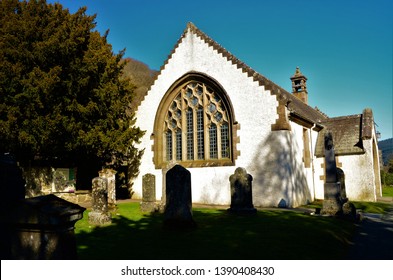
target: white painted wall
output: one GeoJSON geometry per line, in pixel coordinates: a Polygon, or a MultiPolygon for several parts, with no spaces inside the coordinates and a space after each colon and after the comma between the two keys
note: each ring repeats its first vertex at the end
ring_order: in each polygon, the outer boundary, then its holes
{"type": "Polygon", "coordinates": [[[134,198],[142,198],[142,176],[147,173],[156,174],[157,200],[162,198],[163,171],[155,169],[153,161],[152,141],[150,137],[153,132],[154,122],[157,109],[164,95],[175,81],[188,72],[195,71],[204,73],[218,81],[225,90],[232,103],[236,120],[240,125],[238,132],[240,139],[237,149],[241,153],[235,162],[236,166],[227,167],[189,168],[192,180],[192,196],[193,202],[213,204],[230,204],[230,190],[229,177],[237,167],[243,167],[254,177],[253,184],[254,202],[255,206],[278,206],[282,198],[288,206],[296,206],[304,203],[312,198],[312,175],[311,170],[305,170],[302,161],[302,128],[295,124],[291,124],[294,130],[271,132],[271,126],[278,118],[276,108],[278,104],[276,97],[255,82],[239,69],[193,33],[188,32],[167,63],[146,97],[138,109],[136,125],[146,132],[139,147],[145,149],[144,155],[141,161],[140,174],[134,182],[133,189],[135,193],[134,198]]]}
{"type": "MultiPolygon", "coordinates": [[[[375,134],[373,131],[373,138],[370,139],[363,140],[363,145],[365,152],[364,154],[356,155],[344,155],[336,157],[336,161],[342,164],[341,168],[344,172],[345,176],[345,184],[347,197],[351,201],[369,201],[376,202],[378,194],[382,194],[379,171],[378,150],[375,149],[376,153],[374,156],[373,145],[373,139],[376,142],[375,134]]],[[[317,183],[316,186],[316,199],[324,199],[324,181],[319,179],[320,175],[324,175],[324,171],[321,166],[324,162],[324,158],[317,158],[315,162],[316,174],[315,178],[317,183]]]]}

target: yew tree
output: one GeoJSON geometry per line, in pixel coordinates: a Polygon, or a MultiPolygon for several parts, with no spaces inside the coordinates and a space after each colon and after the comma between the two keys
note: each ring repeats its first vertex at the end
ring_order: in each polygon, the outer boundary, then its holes
{"type": "Polygon", "coordinates": [[[49,4],[44,0],[34,1],[2,0],[0,4],[0,153],[13,153],[19,161],[43,160],[76,163],[89,159],[102,165],[122,165],[128,163],[138,164],[142,152],[135,147],[143,133],[139,128],[135,127],[135,120],[130,107],[133,95],[133,87],[128,80],[121,77],[124,64],[120,63],[124,52],[114,54],[111,46],[107,41],[107,33],[102,35],[96,30],[95,15],[87,15],[86,8],[80,8],[76,13],[72,14],[60,4],[49,4]]]}

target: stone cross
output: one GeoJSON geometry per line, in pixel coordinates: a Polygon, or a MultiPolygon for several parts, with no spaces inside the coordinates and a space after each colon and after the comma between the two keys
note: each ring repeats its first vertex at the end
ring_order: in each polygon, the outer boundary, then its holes
{"type": "Polygon", "coordinates": [[[324,143],[325,151],[324,149],[325,161],[325,182],[328,183],[336,183],[337,181],[337,169],[335,155],[334,147],[333,142],[333,138],[331,132],[327,132],[325,135],[324,139],[324,143]]]}
{"type": "Polygon", "coordinates": [[[107,187],[108,183],[106,178],[97,177],[92,180],[92,211],[89,213],[88,218],[89,223],[97,225],[111,224],[111,216],[108,209],[107,187]]]}
{"type": "Polygon", "coordinates": [[[324,198],[323,205],[321,213],[328,215],[338,215],[342,213],[341,188],[340,183],[337,178],[337,170],[333,140],[332,132],[328,132],[324,134],[325,158],[325,175],[324,194],[324,198]]]}
{"type": "Polygon", "coordinates": [[[253,179],[251,175],[247,173],[244,168],[240,167],[236,169],[234,174],[230,176],[229,181],[230,181],[231,199],[231,205],[229,209],[230,212],[235,213],[249,214],[256,213],[256,210],[253,205],[252,198],[252,181],[253,179]]]}
{"type": "Polygon", "coordinates": [[[145,174],[142,178],[142,194],[141,211],[144,212],[153,212],[157,210],[156,199],[156,192],[155,175],[153,174],[147,173],[149,174],[145,174]]]}
{"type": "Polygon", "coordinates": [[[192,214],[192,207],[191,184],[191,175],[189,171],[180,165],[176,165],[166,173],[166,202],[164,212],[164,226],[171,228],[192,228],[196,226],[192,214]]]}

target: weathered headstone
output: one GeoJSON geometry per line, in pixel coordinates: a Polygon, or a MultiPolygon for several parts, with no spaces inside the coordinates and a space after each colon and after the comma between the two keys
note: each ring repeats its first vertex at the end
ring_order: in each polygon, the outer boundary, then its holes
{"type": "Polygon", "coordinates": [[[345,180],[345,176],[344,172],[341,168],[337,168],[337,180],[340,184],[340,200],[344,203],[348,201],[348,199],[346,193],[345,180]]]}
{"type": "Polygon", "coordinates": [[[157,210],[156,197],[156,192],[155,175],[153,174],[147,173],[149,174],[145,174],[142,178],[142,194],[141,211],[144,212],[153,212],[157,210]]]}
{"type": "Polygon", "coordinates": [[[160,212],[162,213],[165,211],[166,195],[166,175],[168,171],[178,164],[174,161],[170,161],[166,163],[166,164],[162,169],[162,191],[161,202],[158,207],[160,212]]]}
{"type": "Polygon", "coordinates": [[[232,213],[247,214],[254,214],[257,212],[253,205],[252,198],[252,181],[253,179],[251,175],[247,173],[244,168],[240,167],[236,169],[234,174],[230,176],[229,181],[230,181],[231,199],[231,205],[228,211],[232,213]]]}
{"type": "Polygon", "coordinates": [[[166,201],[164,213],[164,226],[171,228],[194,228],[196,225],[193,219],[192,210],[191,179],[191,175],[189,171],[180,165],[176,165],[166,173],[166,201]]]}
{"type": "Polygon", "coordinates": [[[11,259],[43,259],[47,260],[58,259],[62,260],[73,259],[77,259],[76,242],[74,232],[74,224],[83,217],[84,208],[76,204],[71,203],[52,194],[49,195],[36,197],[23,200],[14,205],[10,212],[9,219],[13,233],[9,241],[11,245],[11,259]]]}
{"type": "Polygon", "coordinates": [[[111,216],[108,210],[107,187],[107,179],[101,177],[97,177],[92,180],[92,211],[89,213],[88,218],[89,223],[97,225],[111,224],[111,216]]]}
{"type": "Polygon", "coordinates": [[[99,172],[99,177],[101,177],[107,179],[107,192],[108,206],[110,210],[112,210],[116,208],[116,176],[115,176],[117,172],[115,170],[106,168],[100,171],[99,172]]]}
{"type": "Polygon", "coordinates": [[[346,194],[345,181],[345,174],[343,170],[339,168],[337,168],[337,179],[340,183],[340,188],[341,186],[340,193],[340,200],[342,204],[342,214],[344,218],[355,221],[356,219],[357,221],[357,213],[355,205],[349,201],[346,194]]]}
{"type": "Polygon", "coordinates": [[[356,208],[354,204],[348,201],[344,203],[342,207],[343,209],[343,214],[344,218],[346,218],[353,221],[357,220],[357,213],[356,208]]]}
{"type": "Polygon", "coordinates": [[[323,206],[320,214],[331,215],[338,215],[342,214],[341,188],[340,183],[337,179],[337,168],[336,164],[334,147],[333,142],[333,137],[330,131],[324,134],[325,160],[325,173],[324,196],[323,206]]]}

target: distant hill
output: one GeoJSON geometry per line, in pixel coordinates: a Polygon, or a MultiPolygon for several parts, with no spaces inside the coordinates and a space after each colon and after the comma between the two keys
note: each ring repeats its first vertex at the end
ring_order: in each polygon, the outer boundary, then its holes
{"type": "Polygon", "coordinates": [[[382,152],[382,157],[384,165],[387,165],[388,161],[393,158],[393,138],[388,138],[390,139],[383,140],[378,142],[378,146],[379,148],[382,152]]]}
{"type": "Polygon", "coordinates": [[[134,110],[138,107],[144,98],[149,88],[152,84],[157,76],[159,72],[155,70],[150,69],[149,66],[144,63],[134,59],[130,58],[125,58],[124,60],[126,64],[123,71],[123,75],[128,78],[136,87],[134,91],[135,95],[134,99],[131,105],[134,110]]]}

